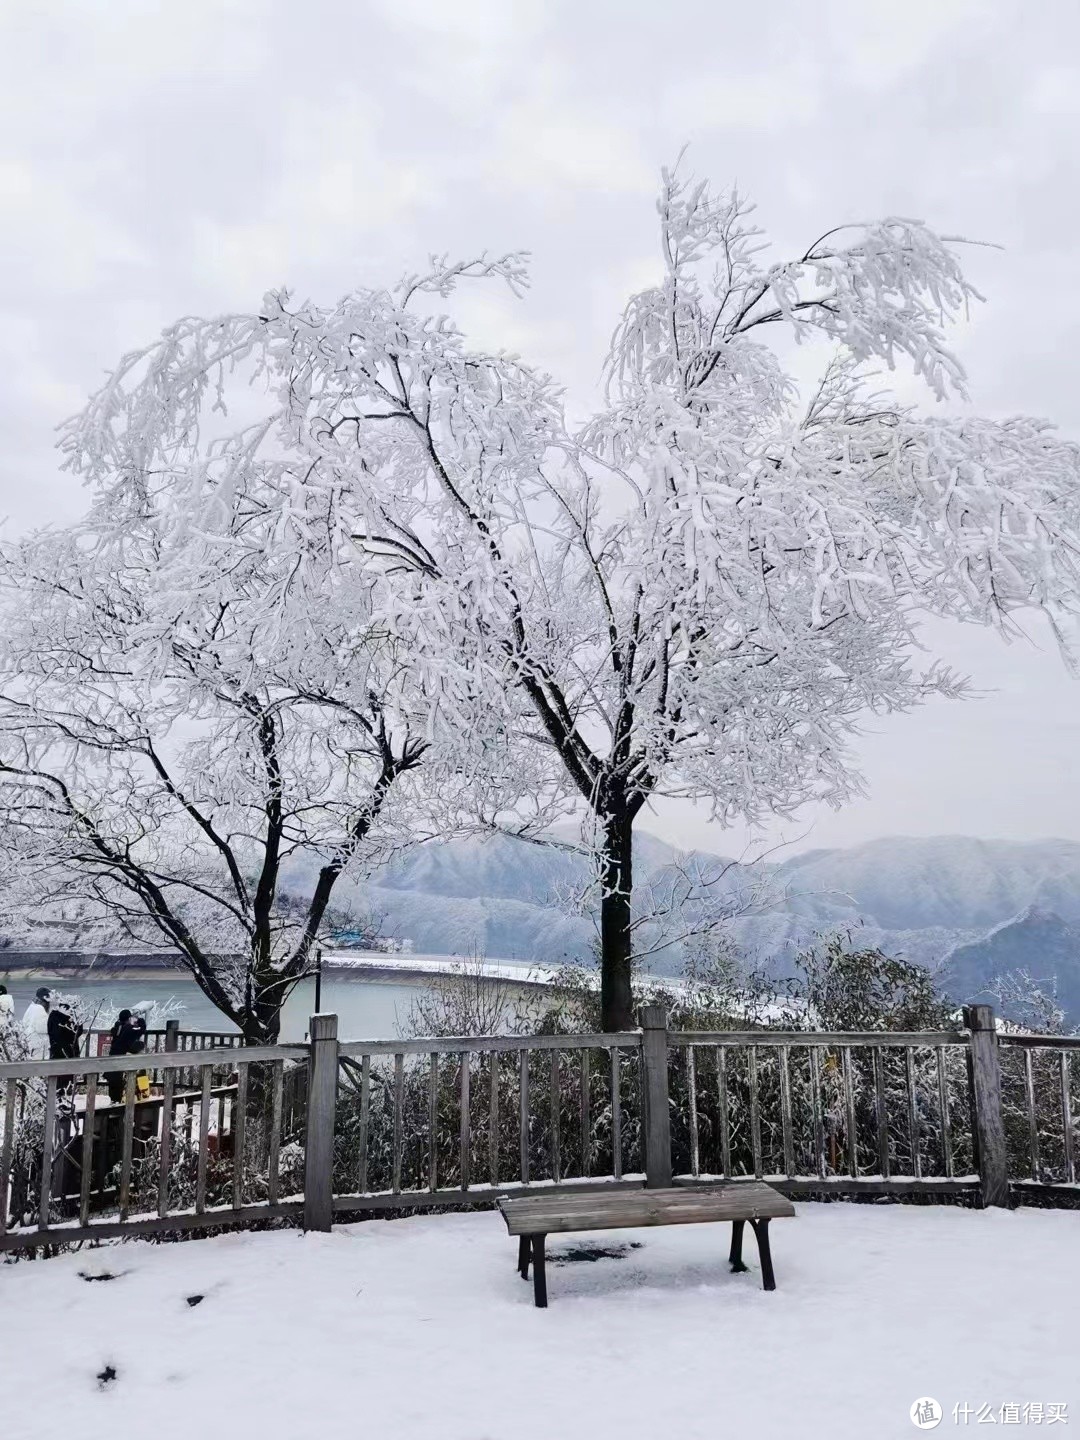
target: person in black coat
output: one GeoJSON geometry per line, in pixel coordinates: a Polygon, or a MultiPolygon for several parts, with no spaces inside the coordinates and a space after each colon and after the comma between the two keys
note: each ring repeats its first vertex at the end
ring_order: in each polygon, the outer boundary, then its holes
{"type": "Polygon", "coordinates": [[[48,1014],[47,1029],[51,1059],[76,1058],[79,1054],[79,1038],[83,1031],[62,1003],[58,1003],[48,1014]]]}
{"type": "Polygon", "coordinates": [[[110,1049],[109,1053],[113,1053],[113,1048],[120,1032],[126,1024],[131,1019],[131,1013],[130,1009],[121,1009],[118,1014],[110,1031],[110,1049]]]}
{"type": "MultiPolygon", "coordinates": [[[[130,1010],[124,1009],[119,1014],[111,1032],[110,1054],[114,1056],[139,1054],[144,1051],[146,1043],[146,1024],[141,1015],[133,1015],[130,1010]]],[[[105,1077],[111,1101],[115,1104],[123,1100],[127,1072],[106,1072],[105,1077]]]]}
{"type": "MultiPolygon", "coordinates": [[[[79,1054],[79,1039],[84,1029],[77,1024],[61,1001],[49,1010],[47,1026],[50,1059],[78,1058],[79,1054]]],[[[59,1090],[65,1091],[73,1085],[74,1077],[69,1074],[56,1077],[59,1090]]]]}

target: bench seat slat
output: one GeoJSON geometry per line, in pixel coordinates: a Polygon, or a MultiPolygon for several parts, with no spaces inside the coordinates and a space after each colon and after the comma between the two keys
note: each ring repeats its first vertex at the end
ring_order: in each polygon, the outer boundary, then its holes
{"type": "Polygon", "coordinates": [[[578,1231],[724,1221],[792,1217],[796,1213],[790,1201],[768,1185],[738,1182],[703,1191],[682,1188],[614,1193],[610,1195],[578,1195],[518,1197],[501,1200],[498,1205],[511,1235],[578,1231]]]}

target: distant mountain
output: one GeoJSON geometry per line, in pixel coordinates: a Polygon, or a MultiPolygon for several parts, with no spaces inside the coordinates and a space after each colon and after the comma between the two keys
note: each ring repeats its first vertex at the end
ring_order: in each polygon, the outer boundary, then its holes
{"type": "MultiPolygon", "coordinates": [[[[1067,922],[1055,913],[1030,905],[1018,915],[995,927],[978,940],[955,948],[946,958],[939,973],[940,982],[947,992],[958,1000],[987,1002],[994,999],[992,988],[995,981],[1010,973],[1026,970],[1035,981],[1056,986],[1056,999],[1071,1020],[1080,1022],[1080,925],[1067,922]]],[[[1010,1007],[1006,1004],[999,1007],[1007,1015],[1010,1007]]]]}
{"type": "Polygon", "coordinates": [[[985,929],[1014,916],[1030,905],[1050,910],[1068,920],[1080,920],[1080,843],[1063,840],[1016,842],[974,839],[958,835],[924,838],[890,838],[875,840],[852,848],[809,852],[775,866],[777,877],[785,877],[791,887],[821,898],[826,907],[846,894],[854,911],[888,930],[921,929],[933,926],[985,929]]]}
{"type": "MultiPolygon", "coordinates": [[[[748,954],[779,972],[788,971],[795,948],[821,932],[852,929],[863,941],[933,966],[985,941],[994,927],[1014,923],[1028,909],[1053,914],[1063,926],[1080,925],[1080,843],[1062,840],[1031,842],[985,841],[962,836],[881,839],[846,849],[821,849],[753,869],[702,852],[683,853],[644,831],[635,840],[635,880],[662,890],[679,868],[696,866],[714,874],[729,866],[716,888],[738,911],[740,898],[755,894],[757,902],[750,913],[736,915],[729,926],[734,940],[748,954]]],[[[568,901],[585,884],[585,862],[568,851],[497,836],[487,840],[461,840],[420,846],[363,883],[350,886],[352,898],[382,914],[384,933],[411,940],[417,951],[454,954],[476,949],[493,956],[551,962],[586,957],[596,930],[588,917],[572,913],[568,901]]],[[[1045,970],[1033,961],[1033,947],[1049,939],[1025,922],[1029,944],[1016,952],[1035,974],[1045,970]]],[[[653,962],[657,970],[676,970],[683,959],[678,945],[653,962]]],[[[977,972],[960,969],[957,984],[967,984],[977,972]]]]}
{"type": "MultiPolygon", "coordinates": [[[[1026,967],[1035,977],[1057,975],[1060,1001],[1080,1020],[1080,843],[1057,839],[1025,843],[956,836],[884,838],[846,849],[819,849],[753,868],[705,852],[683,852],[644,831],[635,837],[635,879],[642,904],[650,887],[661,897],[669,896],[687,871],[718,878],[706,893],[730,908],[729,934],[744,953],[776,974],[789,973],[796,948],[822,933],[851,930],[861,942],[941,969],[956,999],[975,999],[1000,972],[1026,967]]],[[[364,881],[341,881],[334,902],[381,917],[383,935],[409,942],[417,953],[461,955],[476,951],[491,957],[555,964],[588,958],[596,933],[593,920],[572,903],[585,889],[589,871],[584,858],[566,849],[495,836],[430,843],[414,848],[364,881]]],[[[649,960],[652,969],[672,974],[682,967],[684,951],[677,943],[649,960]]],[[[297,864],[291,879],[300,887],[311,877],[297,864]]]]}
{"type": "MultiPolygon", "coordinates": [[[[383,916],[383,934],[409,940],[417,952],[460,954],[476,949],[494,957],[557,963],[587,958],[596,930],[591,917],[576,912],[576,901],[588,885],[589,869],[585,858],[564,848],[542,846],[496,834],[489,838],[431,842],[401,856],[364,882],[340,882],[338,896],[383,916]]],[[[634,839],[635,876],[642,886],[653,884],[664,893],[679,870],[695,866],[710,879],[730,864],[730,871],[714,888],[730,895],[751,882],[748,871],[714,855],[695,852],[685,854],[644,831],[634,839]]],[[[659,965],[670,970],[682,963],[678,948],[659,965]]]]}

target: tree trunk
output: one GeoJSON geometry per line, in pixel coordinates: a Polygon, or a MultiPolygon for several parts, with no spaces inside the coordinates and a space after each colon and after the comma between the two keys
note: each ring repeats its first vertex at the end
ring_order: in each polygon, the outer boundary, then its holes
{"type": "Polygon", "coordinates": [[[269,977],[253,976],[251,1009],[244,1017],[243,1031],[245,1044],[251,1046],[276,1044],[280,1035],[281,1013],[283,1005],[283,996],[287,993],[279,977],[272,972],[269,977]]]}
{"type": "Polygon", "coordinates": [[[604,849],[601,868],[601,1022],[604,1032],[626,1031],[634,1026],[631,962],[632,866],[633,819],[623,811],[606,818],[604,849]]]}
{"type": "MultiPolygon", "coordinates": [[[[250,1062],[247,1069],[246,1148],[249,1162],[260,1168],[268,1163],[272,1124],[273,1063],[250,1062]]],[[[252,1007],[244,1014],[241,1028],[244,1047],[257,1047],[277,1044],[279,1040],[283,991],[277,976],[272,979],[253,977],[252,1007]]]]}

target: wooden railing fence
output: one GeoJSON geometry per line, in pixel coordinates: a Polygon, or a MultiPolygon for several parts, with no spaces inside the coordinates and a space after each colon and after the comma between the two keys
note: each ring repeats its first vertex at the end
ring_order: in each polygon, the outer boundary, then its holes
{"type": "MultiPolygon", "coordinates": [[[[169,1020],[165,1027],[148,1029],[146,1033],[146,1053],[159,1053],[163,1051],[233,1048],[243,1045],[243,1037],[239,1032],[181,1031],[178,1020],[169,1020]]],[[[106,1029],[91,1029],[86,1034],[84,1046],[87,1057],[107,1054],[112,1031],[106,1029]]]]}
{"type": "Polygon", "coordinates": [[[545,1184],[568,1187],[599,1182],[640,1186],[645,1178],[641,1136],[643,1081],[641,1033],[473,1037],[341,1043],[325,1039],[340,1077],[333,1123],[333,1207],[338,1211],[384,1208],[402,1209],[486,1199],[545,1184]]]}
{"type": "Polygon", "coordinates": [[[967,1007],[962,1030],[935,1033],[671,1032],[662,1007],[648,1006],[639,1029],[623,1033],[338,1041],[336,1016],[312,1016],[309,1043],[252,1048],[203,1032],[186,1037],[172,1024],[148,1054],[0,1065],[0,1250],[137,1233],[178,1231],[285,1218],[324,1231],[341,1214],[489,1203],[494,1197],[547,1187],[659,1187],[757,1175],[791,1194],[967,1194],[976,1203],[1005,1206],[1028,1192],[1080,1202],[1076,1173],[1079,1039],[998,1034],[990,1007],[967,1007]]]}

